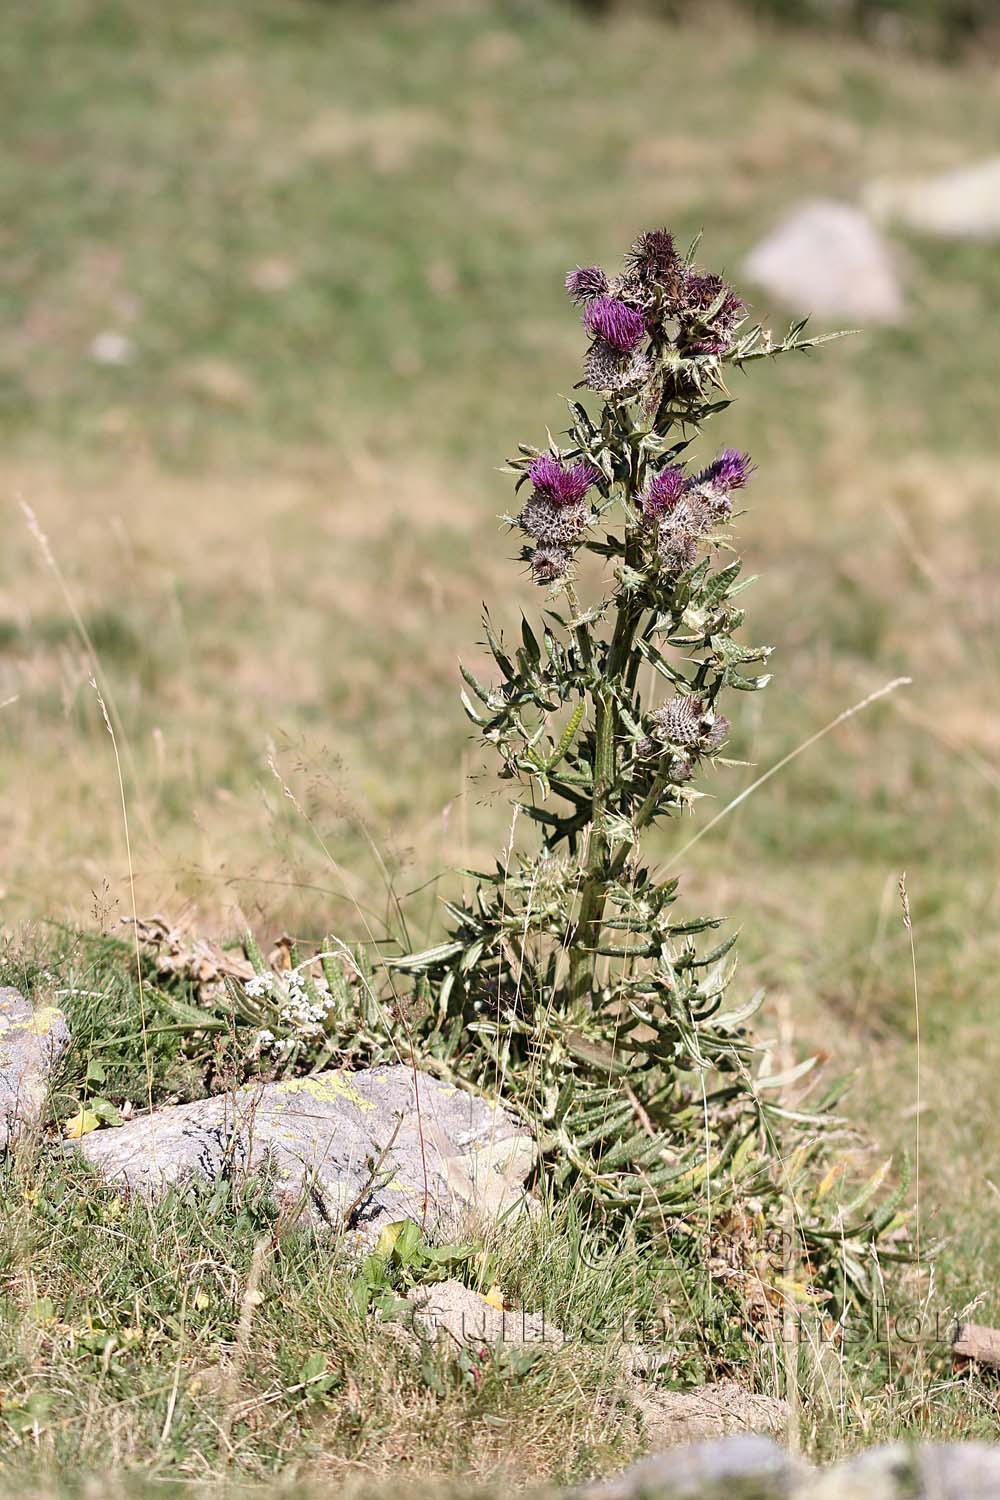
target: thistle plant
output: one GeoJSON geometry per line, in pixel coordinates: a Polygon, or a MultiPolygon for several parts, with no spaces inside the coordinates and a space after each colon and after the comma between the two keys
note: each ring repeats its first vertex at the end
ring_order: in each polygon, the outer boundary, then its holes
{"type": "Polygon", "coordinates": [[[729,695],[762,690],[770,647],[745,641],[742,564],[734,552],[734,525],[755,470],[749,456],[732,448],[703,452],[702,429],[730,404],[726,373],[819,344],[796,322],[780,342],[748,319],[744,301],[718,276],[698,269],[664,229],[641,234],[617,274],[577,267],[565,281],[586,333],[581,398],[569,399],[569,429],[543,449],[523,445],[508,465],[518,499],[506,521],[521,536],[521,561],[542,591],[538,623],[524,619],[512,645],[487,614],[484,632],[497,677],[485,684],[464,667],[463,707],[516,790],[515,817],[535,824],[539,838],[529,849],[512,842],[491,871],[474,874],[471,898],[449,904],[450,936],[435,948],[393,961],[392,967],[412,974],[431,1011],[422,1050],[441,1067],[512,1102],[536,1125],[545,1168],[556,1185],[573,1182],[600,1214],[656,1227],[703,1221],[707,1203],[714,1228],[750,1219],[764,1233],[796,1199],[810,1280],[866,1291],[872,1274],[870,1242],[896,1223],[896,1200],[870,1212],[861,1196],[845,1218],[809,1176],[832,1126],[831,1097],[795,1100],[811,1062],[780,1071],[747,1028],[763,997],[727,1003],[736,935],[717,936],[722,919],[680,912],[677,879],[661,880],[643,857],[643,839],[659,822],[691,811],[700,780],[727,765],[729,695]]]}

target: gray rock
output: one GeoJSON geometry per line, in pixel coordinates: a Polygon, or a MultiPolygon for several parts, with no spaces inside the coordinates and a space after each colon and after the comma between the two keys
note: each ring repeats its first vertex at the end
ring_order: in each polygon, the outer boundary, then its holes
{"type": "Polygon", "coordinates": [[[834,1465],[821,1473],[813,1476],[795,1492],[795,1500],[914,1500],[923,1499],[918,1476],[917,1450],[905,1443],[873,1449],[834,1465]]]}
{"type": "Polygon", "coordinates": [[[315,1224],[345,1229],[358,1249],[372,1245],[385,1225],[410,1217],[436,1233],[451,1233],[472,1220],[490,1220],[524,1202],[522,1185],[535,1155],[532,1136],[502,1109],[465,1092],[401,1065],[348,1073],[337,1069],[309,1077],[248,1086],[227,1095],[165,1109],[120,1127],[87,1135],[78,1145],[85,1158],[109,1180],[154,1199],[171,1185],[193,1180],[242,1179],[267,1172],[277,1200],[287,1211],[315,1224]]]}
{"type": "Polygon", "coordinates": [[[797,1493],[795,1487],[808,1471],[767,1437],[740,1434],[655,1454],[626,1470],[621,1475],[578,1492],[580,1500],[783,1500],[797,1493]]]}
{"type": "Polygon", "coordinates": [[[848,204],[827,200],[801,202],[749,255],[742,266],[745,275],[791,311],[826,318],[854,319],[869,323],[894,323],[904,315],[904,298],[891,250],[864,212],[848,204]]]}
{"type": "Polygon", "coordinates": [[[25,1128],[37,1122],[45,1103],[51,1072],[69,1044],[70,1034],[63,1012],[53,1007],[33,1008],[15,988],[0,988],[0,1152],[5,1151],[25,1128]]]}
{"type": "Polygon", "coordinates": [[[996,1500],[1000,1493],[1000,1448],[977,1442],[957,1444],[925,1445],[916,1451],[923,1500],[996,1500]]]}
{"type": "MultiPolygon", "coordinates": [[[[997,1500],[1000,1495],[1000,1448],[978,1443],[930,1445],[897,1444],[875,1448],[817,1472],[788,1455],[767,1438],[743,1435],[719,1439],[654,1454],[613,1479],[578,1491],[576,1500],[997,1500]]],[[[688,1394],[701,1401],[718,1387],[708,1387],[688,1394]]]]}
{"type": "Polygon", "coordinates": [[[412,1327],[433,1338],[441,1333],[458,1345],[559,1349],[566,1339],[561,1330],[546,1320],[544,1314],[496,1308],[481,1295],[454,1279],[416,1291],[410,1299],[413,1304],[412,1327]]]}
{"type": "Polygon", "coordinates": [[[794,1500],[996,1500],[1000,1493],[1000,1449],[979,1443],[915,1445],[901,1443],[870,1450],[811,1476],[795,1491],[794,1500]]]}
{"type": "Polygon", "coordinates": [[[630,1399],[642,1417],[647,1442],[653,1447],[661,1448],[739,1433],[764,1433],[779,1436],[786,1433],[790,1414],[788,1404],[782,1399],[753,1394],[734,1381],[722,1381],[691,1390],[673,1391],[655,1389],[633,1381],[629,1390],[630,1399]]]}
{"type": "Polygon", "coordinates": [[[985,241],[1000,238],[1000,156],[938,176],[923,178],[876,180],[865,191],[865,203],[878,220],[896,222],[916,231],[946,238],[985,241]]]}

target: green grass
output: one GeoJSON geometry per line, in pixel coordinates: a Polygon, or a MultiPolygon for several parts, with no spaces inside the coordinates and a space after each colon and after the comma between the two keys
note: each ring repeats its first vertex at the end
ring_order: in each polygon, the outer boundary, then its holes
{"type": "Polygon", "coordinates": [[[174,1200],[152,1211],[101,1190],[63,1165],[39,1166],[28,1160],[5,1174],[5,1235],[2,1267],[4,1327],[0,1348],[3,1394],[0,1422],[5,1459],[15,1473],[116,1473],[139,1468],[158,1480],[260,1480],[281,1469],[287,1479],[383,1480],[395,1470],[416,1481],[429,1474],[485,1476],[507,1464],[524,1477],[573,1477],[629,1448],[610,1401],[604,1414],[595,1414],[595,1395],[605,1383],[599,1358],[575,1356],[572,1380],[563,1355],[522,1368],[501,1357],[468,1364],[400,1343],[393,1328],[360,1318],[346,1296],[351,1271],[330,1246],[282,1232],[252,1196],[174,1200]],[[520,1434],[520,1453],[505,1453],[512,1430],[520,1434]]]}
{"type": "MultiPolygon", "coordinates": [[[[140,914],[163,909],[220,934],[358,932],[355,900],[380,910],[387,899],[366,838],[381,848],[419,935],[439,932],[440,871],[490,858],[510,823],[457,708],[456,656],[475,663],[482,600],[510,628],[533,597],[494,518],[509,504],[503,456],[558,424],[582,345],[560,282],[569,265],[608,258],[647,221],[705,235],[706,259],[730,268],[791,200],[818,193],[853,198],[870,175],[944,169],[995,150],[996,77],[745,26],[671,28],[634,16],[598,24],[554,4],[340,6],[291,0],[150,7],[133,0],[58,0],[4,14],[0,66],[9,119],[1,174],[0,419],[9,510],[0,578],[0,704],[0,824],[11,971],[40,999],[69,989],[77,1042],[53,1103],[63,1119],[99,1051],[109,1097],[142,1099],[134,985],[112,940],[131,905],[113,749],[89,678],[96,670],[120,736],[140,914]],[[67,599],[13,501],[18,494],[37,512],[96,656],[80,638],[67,599]],[[88,351],[104,330],[132,340],[129,364],[98,365],[88,351]],[[271,755],[314,826],[287,799],[267,763],[271,755]],[[86,932],[53,938],[47,918],[86,932]]],[[[778,645],[769,692],[736,705],[737,748],[763,770],[868,691],[901,672],[915,684],[828,736],[747,802],[682,861],[691,910],[727,910],[742,927],[742,985],[769,987],[765,1029],[861,1074],[849,1107],[889,1154],[915,1143],[914,1000],[895,882],[905,868],[914,918],[922,1023],[921,1197],[927,1238],[943,1238],[934,1306],[997,1321],[996,860],[997,799],[995,309],[1000,287],[995,248],[903,242],[909,319],[757,374],[717,434],[751,448],[761,468],[740,533],[756,585],[755,634],[778,645]]],[[[620,1460],[643,1437],[603,1411],[565,1370],[440,1397],[406,1369],[383,1400],[376,1380],[390,1354],[365,1332],[354,1378],[317,1411],[281,1394],[228,1454],[216,1428],[233,1403],[188,1381],[231,1357],[233,1302],[184,1323],[162,1268],[197,1261],[202,1235],[224,1244],[220,1277],[241,1288],[258,1225],[228,1203],[215,1224],[180,1204],[145,1219],[73,1177],[56,1206],[60,1171],[25,1163],[2,1206],[3,1402],[41,1401],[37,1423],[0,1421],[0,1452],[13,1475],[122,1465],[197,1480],[319,1472],[375,1482],[399,1459],[385,1433],[412,1441],[412,1473],[501,1473],[516,1430],[530,1459],[514,1478],[567,1477],[620,1460]],[[143,1333],[108,1356],[81,1343],[88,1314],[143,1333]],[[179,1360],[180,1394],[166,1441],[160,1439],[179,1360]],[[49,1297],[55,1322],[37,1325],[35,1302],[49,1297]]],[[[817,1397],[802,1430],[817,1454],[906,1431],[996,1434],[996,1392],[894,1351],[893,1369],[863,1349],[850,1368],[848,1415],[817,1397]]],[[[321,1333],[339,1370],[361,1337],[343,1322],[343,1271],[304,1243],[289,1249],[289,1306],[263,1312],[244,1402],[287,1390],[321,1333]]],[[[153,1058],[160,1097],[188,1096],[201,1075],[167,1039],[153,1058]]],[[[710,787],[720,806],[754,775],[747,770],[710,787]]],[[[664,859],[695,830],[662,840],[664,859]]]]}

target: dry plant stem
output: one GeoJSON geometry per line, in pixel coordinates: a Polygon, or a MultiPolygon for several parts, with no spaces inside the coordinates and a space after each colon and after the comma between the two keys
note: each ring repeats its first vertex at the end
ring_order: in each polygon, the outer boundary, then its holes
{"type": "Polygon", "coordinates": [[[359,1192],[342,1214],[341,1225],[342,1229],[349,1229],[354,1216],[376,1182],[379,1173],[394,1145],[402,1123],[402,1114],[397,1116],[395,1125],[386,1143],[371,1166],[368,1177],[359,1192]]]}
{"type": "Polygon", "coordinates": [[[255,1312],[260,1300],[259,1288],[263,1273],[265,1259],[273,1250],[269,1237],[263,1235],[255,1243],[241,1305],[232,1360],[226,1374],[225,1390],[226,1402],[220,1430],[230,1458],[234,1455],[230,1436],[233,1422],[236,1417],[236,1401],[250,1347],[255,1312]]]}
{"type": "Polygon", "coordinates": [[[138,934],[139,924],[135,887],[135,876],[125,787],[117,738],[107,706],[95,679],[91,677],[91,684],[97,697],[105,724],[113,745],[119,789],[129,875],[129,883],[132,913],[132,923],[139,998],[143,1055],[147,1087],[147,1101],[150,1113],[153,1113],[153,1078],[150,1058],[142,960],[138,934]]]}
{"type": "Polygon", "coordinates": [[[672,868],[708,833],[763,785],[800,755],[844,722],[871,705],[902,687],[912,685],[913,678],[902,676],[894,679],[837,715],[766,771],[726,805],[686,843],[672,855],[664,869],[672,868]]]}
{"type": "Polygon", "coordinates": [[[920,1193],[921,1171],[921,1123],[922,1097],[920,1008],[919,985],[914,936],[905,871],[899,877],[898,888],[904,925],[908,938],[914,1001],[915,1041],[915,1087],[916,1091],[914,1128],[915,1132],[915,1162],[914,1167],[915,1199],[915,1260],[919,1272],[921,1257],[920,1193]]]}

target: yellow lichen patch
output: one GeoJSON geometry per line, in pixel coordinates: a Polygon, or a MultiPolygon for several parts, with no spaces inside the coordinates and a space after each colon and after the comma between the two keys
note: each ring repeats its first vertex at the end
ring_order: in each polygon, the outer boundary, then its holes
{"type": "Polygon", "coordinates": [[[341,1071],[332,1071],[320,1075],[282,1081],[275,1086],[275,1092],[286,1094],[304,1093],[320,1102],[329,1103],[344,1100],[364,1111],[369,1111],[375,1108],[374,1102],[366,1099],[348,1081],[348,1075],[341,1071]]]}
{"type": "Polygon", "coordinates": [[[11,1031],[19,1031],[38,1036],[46,1036],[50,1034],[54,1026],[64,1021],[63,1013],[57,1007],[41,1007],[28,1018],[9,1023],[5,1029],[11,1031]]]}

